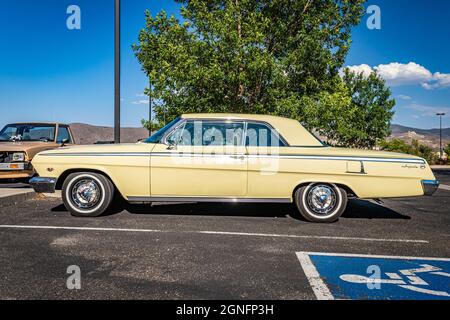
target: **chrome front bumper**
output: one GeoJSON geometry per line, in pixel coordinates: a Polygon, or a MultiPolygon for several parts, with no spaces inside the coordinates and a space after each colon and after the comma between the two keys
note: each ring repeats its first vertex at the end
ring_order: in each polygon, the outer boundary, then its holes
{"type": "Polygon", "coordinates": [[[33,189],[38,193],[54,193],[55,191],[56,184],[57,180],[56,178],[35,177],[29,181],[29,182],[33,189]]]}
{"type": "Polygon", "coordinates": [[[434,192],[438,189],[439,185],[439,181],[437,180],[422,180],[422,186],[424,191],[424,195],[430,196],[434,194],[434,192]]]}

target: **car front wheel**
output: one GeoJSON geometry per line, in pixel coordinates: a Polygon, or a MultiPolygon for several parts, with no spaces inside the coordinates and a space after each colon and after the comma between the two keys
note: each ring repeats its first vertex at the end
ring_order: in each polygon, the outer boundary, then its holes
{"type": "Polygon", "coordinates": [[[106,211],[110,206],[113,199],[114,191],[114,187],[110,180],[104,176],[100,174],[88,172],[80,172],[71,174],[67,177],[63,184],[62,191],[62,198],[65,206],[73,216],[82,217],[95,217],[100,215],[106,211]]]}
{"type": "Polygon", "coordinates": [[[319,183],[312,183],[308,185],[298,188],[294,196],[296,205],[301,215],[307,220],[311,222],[320,222],[327,223],[336,221],[342,214],[345,210],[347,203],[347,195],[346,191],[333,184],[319,183]]]}

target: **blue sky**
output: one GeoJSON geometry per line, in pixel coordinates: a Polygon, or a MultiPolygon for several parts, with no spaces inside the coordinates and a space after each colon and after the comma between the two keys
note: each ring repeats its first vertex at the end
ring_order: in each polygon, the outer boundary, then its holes
{"type": "MultiPolygon", "coordinates": [[[[113,124],[113,0],[0,0],[0,126],[14,121],[43,121],[80,122],[109,126],[113,124]],[[66,8],[73,4],[81,7],[81,30],[68,30],[66,26],[66,8]]],[[[369,30],[366,25],[367,14],[359,26],[353,29],[353,42],[346,64],[359,71],[369,72],[376,70],[387,80],[397,101],[394,123],[423,128],[437,127],[439,121],[434,114],[439,111],[447,112],[443,126],[450,127],[450,31],[450,0],[421,1],[401,0],[368,0],[367,5],[378,5],[381,10],[381,30],[369,30]]],[[[122,126],[140,126],[140,119],[148,117],[148,105],[145,97],[139,96],[148,83],[131,49],[131,44],[135,42],[139,31],[144,26],[144,12],[147,7],[154,14],[163,9],[178,16],[179,6],[171,1],[141,0],[122,0],[122,126]]]]}

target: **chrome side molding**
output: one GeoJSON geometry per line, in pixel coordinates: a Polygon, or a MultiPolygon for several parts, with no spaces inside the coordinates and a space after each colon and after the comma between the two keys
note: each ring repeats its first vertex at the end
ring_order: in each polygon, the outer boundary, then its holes
{"type": "Polygon", "coordinates": [[[129,196],[128,199],[129,202],[166,202],[217,202],[240,203],[290,203],[293,201],[288,198],[248,198],[226,197],[194,197],[160,196],[143,197],[139,196],[129,196]]]}

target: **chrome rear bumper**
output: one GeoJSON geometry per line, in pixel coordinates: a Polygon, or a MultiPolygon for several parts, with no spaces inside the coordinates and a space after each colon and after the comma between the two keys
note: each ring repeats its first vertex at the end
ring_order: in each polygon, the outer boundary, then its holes
{"type": "Polygon", "coordinates": [[[57,180],[56,178],[35,177],[29,181],[29,182],[33,189],[38,193],[54,193],[55,191],[56,184],[57,180]]]}
{"type": "Polygon", "coordinates": [[[434,194],[434,192],[438,189],[439,185],[439,181],[437,180],[422,180],[422,186],[424,191],[424,195],[430,196],[434,194]]]}

